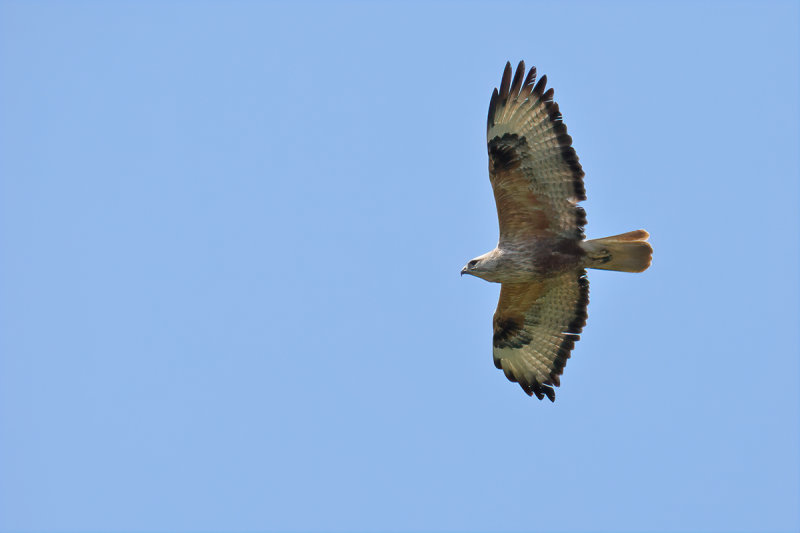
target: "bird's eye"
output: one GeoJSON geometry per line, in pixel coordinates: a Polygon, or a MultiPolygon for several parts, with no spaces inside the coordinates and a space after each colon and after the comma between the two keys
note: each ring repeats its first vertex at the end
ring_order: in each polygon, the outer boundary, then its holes
{"type": "Polygon", "coordinates": [[[475,265],[479,262],[476,260],[471,260],[468,264],[468,268],[471,269],[475,267],[475,265]]]}

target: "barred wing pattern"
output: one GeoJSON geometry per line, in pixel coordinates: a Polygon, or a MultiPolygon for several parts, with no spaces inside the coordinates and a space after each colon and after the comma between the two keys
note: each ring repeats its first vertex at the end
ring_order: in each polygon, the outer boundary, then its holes
{"type": "Polygon", "coordinates": [[[552,401],[556,400],[553,386],[560,386],[560,376],[586,322],[589,286],[585,269],[567,272],[532,283],[503,283],[497,309],[494,316],[493,354],[495,366],[502,369],[509,380],[518,383],[529,396],[535,394],[540,401],[545,395],[552,401]]]}
{"type": "Polygon", "coordinates": [[[490,177],[496,201],[500,228],[500,242],[521,241],[538,236],[553,236],[582,239],[586,219],[584,210],[575,204],[586,199],[583,181],[584,174],[561,116],[558,105],[553,99],[553,88],[546,90],[546,75],[536,83],[536,69],[532,67],[524,80],[525,66],[521,60],[512,81],[510,62],[506,65],[499,91],[495,88],[490,103],[487,126],[490,177]]]}

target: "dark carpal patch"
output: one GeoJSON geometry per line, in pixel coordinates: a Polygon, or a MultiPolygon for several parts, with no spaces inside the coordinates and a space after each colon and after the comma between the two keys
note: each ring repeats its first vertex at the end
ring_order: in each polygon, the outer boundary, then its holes
{"type": "Polygon", "coordinates": [[[521,156],[524,152],[527,143],[525,137],[520,137],[519,135],[506,133],[501,137],[496,137],[489,141],[488,146],[490,165],[490,172],[494,173],[510,171],[520,166],[521,156]]]}
{"type": "Polygon", "coordinates": [[[521,317],[505,317],[495,320],[494,326],[493,345],[498,348],[511,347],[518,347],[523,345],[515,341],[515,337],[522,331],[524,324],[524,319],[521,317]]]}

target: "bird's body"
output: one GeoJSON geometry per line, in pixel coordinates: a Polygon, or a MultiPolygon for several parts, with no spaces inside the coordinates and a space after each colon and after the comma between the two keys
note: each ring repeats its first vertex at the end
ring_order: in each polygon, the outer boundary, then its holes
{"type": "Polygon", "coordinates": [[[565,271],[572,270],[582,264],[585,253],[577,244],[575,240],[559,238],[546,237],[518,242],[499,243],[495,249],[475,259],[480,259],[480,268],[468,273],[487,281],[501,283],[517,283],[538,281],[546,277],[565,271]]]}
{"type": "Polygon", "coordinates": [[[527,394],[555,399],[553,387],[560,384],[560,375],[586,321],[588,300],[587,268],[640,272],[649,266],[652,253],[646,230],[638,230],[602,239],[584,240],[585,211],[576,204],[585,198],[582,169],[550,88],[545,92],[546,76],[534,85],[536,69],[531,69],[524,81],[525,64],[521,61],[512,83],[510,63],[506,65],[499,92],[495,89],[490,104],[487,128],[490,176],[498,212],[500,238],[495,249],[470,261],[461,272],[502,284],[494,322],[494,364],[504,371],[509,380],[518,382],[527,394]]]}

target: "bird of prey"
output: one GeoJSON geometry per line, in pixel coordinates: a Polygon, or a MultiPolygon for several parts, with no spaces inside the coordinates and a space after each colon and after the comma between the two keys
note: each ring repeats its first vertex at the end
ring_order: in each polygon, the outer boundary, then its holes
{"type": "Polygon", "coordinates": [[[510,63],[506,64],[499,90],[495,88],[489,106],[487,130],[490,181],[493,188],[499,222],[499,241],[495,249],[468,262],[460,272],[501,284],[499,300],[493,319],[493,354],[495,366],[503,371],[510,381],[517,382],[528,395],[555,401],[554,386],[560,386],[560,376],[586,322],[589,289],[585,268],[633,272],[645,271],[651,263],[652,247],[646,242],[650,235],[643,229],[599,239],[585,240],[583,228],[586,223],[585,210],[576,204],[586,199],[583,181],[584,174],[551,88],[546,90],[546,75],[537,82],[535,66],[525,75],[525,64],[521,61],[513,77],[510,63]]]}

